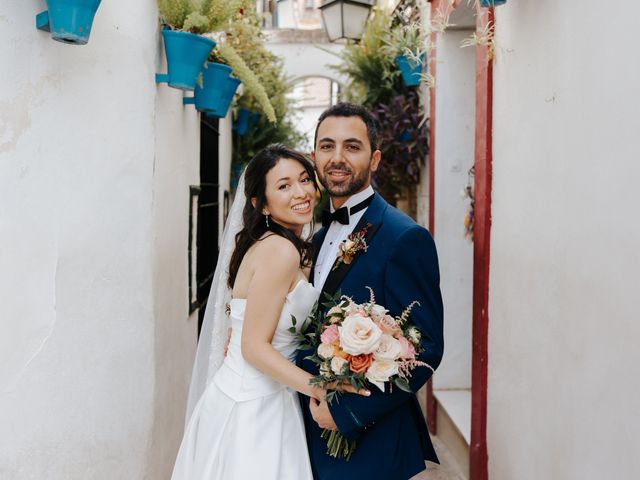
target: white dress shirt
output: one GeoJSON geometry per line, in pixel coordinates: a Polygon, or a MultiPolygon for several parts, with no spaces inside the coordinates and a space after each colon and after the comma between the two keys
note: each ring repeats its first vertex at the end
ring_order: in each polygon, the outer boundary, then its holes
{"type": "MultiPolygon", "coordinates": [[[[317,289],[321,289],[325,282],[333,266],[337,256],[340,243],[347,239],[363,216],[367,209],[365,208],[349,216],[349,224],[344,225],[336,221],[331,223],[321,247],[314,268],[314,277],[313,281],[314,285],[317,289]]],[[[375,193],[373,189],[370,185],[366,189],[351,196],[342,206],[350,208],[360,203],[375,193]]],[[[332,201],[330,201],[330,207],[332,214],[335,210],[332,201]]]]}

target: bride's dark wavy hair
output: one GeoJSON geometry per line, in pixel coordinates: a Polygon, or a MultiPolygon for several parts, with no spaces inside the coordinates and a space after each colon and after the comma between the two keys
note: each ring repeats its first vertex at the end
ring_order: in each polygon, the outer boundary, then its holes
{"type": "MultiPolygon", "coordinates": [[[[305,169],[314,183],[317,192],[318,188],[315,178],[314,166],[304,154],[280,144],[271,144],[259,152],[248,164],[245,170],[244,175],[246,203],[243,210],[243,228],[236,236],[236,245],[230,261],[229,270],[229,287],[233,288],[238,271],[243,258],[251,246],[257,242],[268,230],[272,234],[279,235],[292,242],[300,254],[300,268],[310,265],[312,257],[310,238],[304,239],[298,237],[295,233],[271,219],[268,228],[262,211],[266,203],[266,175],[282,159],[290,159],[299,162],[305,169]],[[251,203],[253,198],[257,199],[255,206],[251,203]]],[[[310,233],[310,236],[313,232],[313,224],[310,233]]]]}

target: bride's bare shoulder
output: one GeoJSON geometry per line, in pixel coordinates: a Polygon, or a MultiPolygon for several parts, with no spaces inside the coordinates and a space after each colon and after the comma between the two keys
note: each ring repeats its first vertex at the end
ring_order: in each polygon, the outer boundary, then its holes
{"type": "Polygon", "coordinates": [[[299,265],[300,261],[300,254],[293,243],[280,235],[273,234],[264,237],[254,245],[253,259],[263,263],[269,264],[275,262],[295,265],[299,265]]]}

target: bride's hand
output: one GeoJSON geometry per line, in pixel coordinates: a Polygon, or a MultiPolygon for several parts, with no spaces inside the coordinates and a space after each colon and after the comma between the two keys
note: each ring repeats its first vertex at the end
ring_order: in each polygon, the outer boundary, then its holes
{"type": "Polygon", "coordinates": [[[370,390],[363,388],[358,389],[354,388],[351,384],[347,383],[337,383],[339,384],[329,386],[331,390],[335,390],[341,392],[352,393],[364,396],[370,396],[371,393],[370,390]]]}
{"type": "Polygon", "coordinates": [[[371,392],[367,389],[363,388],[359,389],[354,388],[350,383],[332,382],[334,383],[329,384],[327,389],[316,387],[313,388],[313,392],[312,397],[320,401],[325,399],[328,391],[331,390],[348,393],[352,393],[364,396],[370,396],[371,392]]]}

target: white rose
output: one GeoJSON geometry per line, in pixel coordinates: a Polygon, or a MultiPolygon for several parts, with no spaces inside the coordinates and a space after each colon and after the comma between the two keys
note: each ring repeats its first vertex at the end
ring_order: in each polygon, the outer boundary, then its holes
{"type": "Polygon", "coordinates": [[[396,339],[390,335],[386,334],[383,334],[379,345],[377,349],[374,353],[374,358],[377,360],[394,360],[400,357],[403,351],[402,344],[396,339]]]}
{"type": "Polygon", "coordinates": [[[332,345],[328,344],[321,343],[318,348],[318,354],[321,358],[325,359],[329,359],[333,357],[334,355],[334,348],[332,345]]]}
{"type": "Polygon", "coordinates": [[[377,349],[382,335],[380,328],[369,318],[356,314],[347,316],[339,328],[340,336],[340,343],[343,351],[349,354],[354,355],[366,354],[371,353],[377,349]]]}
{"type": "Polygon", "coordinates": [[[365,378],[384,392],[384,382],[389,381],[390,377],[398,373],[398,369],[397,365],[393,360],[374,360],[368,370],[365,374],[365,378]]]}
{"type": "Polygon", "coordinates": [[[334,374],[339,375],[342,373],[343,369],[347,364],[348,366],[348,361],[342,357],[336,356],[331,360],[331,368],[334,374]]]}
{"type": "Polygon", "coordinates": [[[374,304],[371,309],[371,313],[372,317],[376,320],[383,318],[384,316],[388,311],[388,310],[381,306],[380,305],[374,304]]]}

